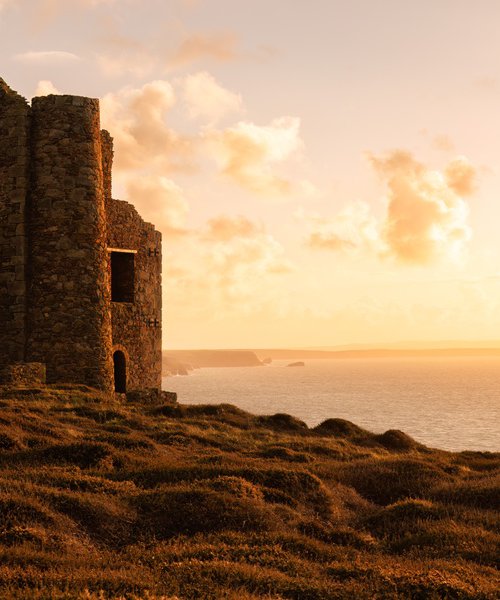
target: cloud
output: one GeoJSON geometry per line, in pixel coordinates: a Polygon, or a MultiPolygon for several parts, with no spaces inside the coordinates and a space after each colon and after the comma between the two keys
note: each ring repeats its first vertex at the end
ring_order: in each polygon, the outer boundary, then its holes
{"type": "Polygon", "coordinates": [[[227,242],[235,238],[251,238],[262,233],[263,227],[242,216],[234,217],[221,216],[208,221],[206,230],[202,237],[206,240],[220,242],[227,242]]]}
{"type": "Polygon", "coordinates": [[[291,265],[284,257],[284,249],[273,236],[264,232],[260,232],[252,236],[234,237],[230,240],[220,240],[210,248],[210,257],[215,273],[219,276],[219,281],[223,286],[252,293],[252,279],[269,274],[285,273],[291,271],[291,265]]]}
{"type": "Polygon", "coordinates": [[[183,96],[188,114],[192,119],[203,119],[211,123],[216,122],[229,113],[242,111],[243,105],[241,96],[230,91],[218,84],[214,77],[207,72],[203,71],[186,77],[182,80],[181,85],[183,96]]]}
{"type": "Polygon", "coordinates": [[[42,80],[38,82],[37,87],[35,91],[34,96],[45,96],[53,94],[57,95],[61,93],[59,91],[51,81],[46,80],[42,80]]]}
{"type": "Polygon", "coordinates": [[[190,160],[191,144],[189,140],[177,134],[166,122],[166,116],[177,100],[172,85],[163,80],[157,80],[138,88],[127,87],[116,93],[106,95],[101,102],[101,114],[103,126],[110,131],[115,140],[116,158],[116,171],[147,168],[151,170],[157,167],[167,171],[177,168],[185,168],[190,160]]]}
{"type": "Polygon", "coordinates": [[[56,64],[62,64],[82,60],[78,56],[72,53],[64,51],[36,51],[31,52],[27,52],[15,55],[14,60],[27,64],[45,64],[49,63],[56,64]]]}
{"type": "MultiPolygon", "coordinates": [[[[187,78],[180,78],[173,84],[162,79],[137,87],[128,87],[104,97],[101,102],[101,124],[109,130],[115,141],[115,156],[114,187],[120,196],[134,204],[142,216],[164,233],[166,295],[170,304],[181,306],[191,321],[202,314],[204,318],[216,318],[227,310],[236,316],[254,313],[281,294],[275,278],[286,276],[293,268],[281,244],[265,230],[263,224],[243,216],[223,215],[209,219],[201,226],[188,226],[189,209],[188,194],[171,178],[175,168],[193,168],[193,161],[204,151],[216,151],[220,166],[236,169],[236,176],[244,178],[257,177],[259,191],[276,186],[277,177],[271,170],[287,160],[301,144],[298,134],[299,120],[277,119],[265,128],[249,123],[237,123],[231,135],[240,136],[256,148],[258,160],[237,156],[226,135],[231,130],[218,130],[211,125],[188,137],[174,130],[168,122],[172,109],[182,101],[180,115],[184,106],[193,109],[196,91],[200,94],[207,90],[223,99],[224,111],[239,108],[240,98],[224,89],[208,73],[202,72],[187,78]]],[[[202,99],[206,103],[195,107],[206,118],[214,118],[220,109],[213,98],[206,99],[206,93],[202,99]]]]}
{"type": "Polygon", "coordinates": [[[387,253],[403,263],[425,264],[441,257],[459,257],[471,235],[471,230],[467,223],[469,211],[468,206],[459,193],[471,193],[475,174],[473,167],[464,158],[454,159],[443,172],[428,169],[420,163],[408,152],[397,150],[383,157],[369,156],[370,162],[387,186],[387,211],[381,234],[383,240],[387,245],[387,253]]]}
{"type": "Polygon", "coordinates": [[[167,279],[169,302],[182,306],[182,310],[194,317],[217,319],[223,315],[225,320],[229,315],[243,316],[257,313],[264,306],[280,295],[280,286],[276,286],[276,277],[284,277],[293,270],[293,265],[287,260],[283,246],[271,235],[267,233],[263,225],[242,216],[221,215],[210,220],[196,232],[181,239],[180,244],[167,262],[167,279]]]}
{"type": "Polygon", "coordinates": [[[207,130],[206,137],[213,149],[214,157],[218,162],[221,169],[221,173],[249,190],[263,195],[286,194],[290,192],[292,186],[290,180],[276,173],[276,167],[283,164],[297,152],[303,145],[299,134],[300,128],[300,119],[292,117],[282,117],[274,120],[268,126],[260,126],[250,122],[240,122],[235,126],[221,131],[207,130]]]}
{"type": "Polygon", "coordinates": [[[208,289],[207,297],[214,299],[218,305],[246,313],[256,310],[260,303],[272,293],[273,287],[271,282],[275,276],[289,273],[293,268],[290,262],[286,259],[283,247],[273,236],[267,233],[261,225],[254,223],[243,217],[220,217],[210,221],[201,237],[203,243],[202,254],[198,260],[203,272],[197,274],[198,281],[208,289]]]}
{"type": "Polygon", "coordinates": [[[453,152],[455,149],[455,145],[452,139],[448,136],[444,134],[435,136],[432,140],[432,146],[436,149],[443,152],[453,152]]]}
{"type": "Polygon", "coordinates": [[[477,177],[476,169],[468,162],[467,158],[462,156],[456,158],[448,164],[445,170],[445,176],[448,184],[459,196],[469,196],[473,194],[476,189],[477,177]]]}
{"type": "Polygon", "coordinates": [[[110,6],[120,3],[132,2],[134,0],[32,0],[32,9],[31,14],[34,25],[36,29],[42,29],[55,19],[65,13],[73,13],[80,11],[84,11],[96,9],[102,6],[110,6]]]}
{"type": "Polygon", "coordinates": [[[233,60],[237,57],[237,48],[238,40],[235,34],[228,32],[222,33],[214,33],[210,35],[198,33],[190,35],[184,39],[169,61],[170,67],[178,67],[187,65],[202,59],[211,59],[220,62],[227,62],[233,60]]]}
{"type": "Polygon", "coordinates": [[[186,221],[189,208],[182,189],[168,177],[167,173],[179,167],[177,162],[188,156],[188,142],[169,127],[166,120],[169,112],[176,103],[176,96],[172,85],[168,81],[157,80],[138,88],[127,87],[116,93],[106,95],[101,101],[101,123],[114,137],[115,156],[114,187],[119,187],[124,193],[125,198],[134,204],[144,218],[151,222],[171,240],[175,240],[187,234],[186,221]]]}
{"type": "Polygon", "coordinates": [[[98,54],[95,58],[98,66],[103,73],[109,77],[119,77],[128,74],[138,78],[145,77],[153,71],[156,60],[150,53],[145,51],[125,52],[119,52],[112,55],[102,54],[98,54]]]}
{"type": "Polygon", "coordinates": [[[177,236],[186,234],[185,224],[187,215],[189,209],[181,188],[168,178],[153,174],[149,174],[127,180],[125,184],[126,198],[133,203],[145,220],[153,222],[161,232],[169,236],[177,236]]]}
{"type": "Polygon", "coordinates": [[[97,37],[97,44],[104,49],[95,55],[96,62],[103,73],[109,77],[117,77],[125,75],[142,78],[151,73],[158,65],[160,61],[159,55],[162,51],[152,48],[152,41],[149,36],[146,41],[141,40],[123,32],[121,24],[117,17],[110,14],[106,14],[100,17],[99,25],[101,32],[97,37]]]}
{"type": "Polygon", "coordinates": [[[326,218],[316,214],[299,213],[298,217],[305,222],[309,230],[307,243],[311,248],[335,251],[366,252],[379,257],[391,257],[399,262],[409,264],[427,264],[443,258],[457,259],[462,255],[471,236],[471,230],[468,224],[469,208],[464,198],[474,192],[476,184],[476,171],[466,158],[458,157],[450,162],[443,171],[431,170],[415,159],[408,151],[396,150],[384,156],[368,155],[369,161],[386,186],[386,213],[378,219],[373,215],[369,205],[362,202],[351,203],[334,217],[326,218]]]}
{"type": "Polygon", "coordinates": [[[357,202],[347,206],[332,218],[325,218],[315,214],[310,214],[302,210],[297,211],[295,215],[300,221],[305,223],[309,229],[308,245],[315,249],[338,251],[349,251],[358,250],[381,251],[377,219],[371,213],[369,205],[363,202],[357,202]]]}
{"type": "Polygon", "coordinates": [[[111,5],[120,2],[124,3],[124,0],[73,0],[69,3],[68,0],[38,0],[39,7],[43,14],[52,15],[63,9],[68,9],[77,7],[86,8],[94,8],[103,5],[111,5]]]}

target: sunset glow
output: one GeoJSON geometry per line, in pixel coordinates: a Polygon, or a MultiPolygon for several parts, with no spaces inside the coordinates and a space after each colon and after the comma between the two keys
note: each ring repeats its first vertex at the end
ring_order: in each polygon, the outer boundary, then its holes
{"type": "Polygon", "coordinates": [[[172,0],[0,0],[1,76],[24,97],[57,93],[100,97],[102,126],[115,138],[114,197],[131,201],[145,218],[163,231],[164,348],[196,348],[331,347],[341,345],[452,341],[485,344],[500,339],[500,248],[497,229],[500,218],[500,41],[498,34],[500,4],[494,0],[468,1],[332,0],[296,1],[172,0]]]}

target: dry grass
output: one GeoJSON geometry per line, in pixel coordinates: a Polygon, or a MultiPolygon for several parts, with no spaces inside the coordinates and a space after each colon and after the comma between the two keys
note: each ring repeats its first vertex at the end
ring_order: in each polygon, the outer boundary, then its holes
{"type": "Polygon", "coordinates": [[[425,448],[398,430],[375,435],[341,419],[331,419],[312,430],[288,414],[257,418],[230,405],[169,407],[115,404],[90,388],[68,386],[17,390],[0,387],[0,598],[123,600],[226,599],[230,600],[285,599],[309,600],[386,598],[463,599],[496,598],[498,590],[500,455],[475,452],[451,453],[425,448]]]}

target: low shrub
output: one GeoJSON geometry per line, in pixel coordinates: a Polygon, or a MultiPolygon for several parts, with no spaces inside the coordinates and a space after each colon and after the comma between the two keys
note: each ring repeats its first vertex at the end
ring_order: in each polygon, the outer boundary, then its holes
{"type": "Polygon", "coordinates": [[[350,439],[351,440],[366,440],[371,438],[373,434],[347,420],[336,418],[331,418],[324,421],[315,427],[314,431],[324,436],[331,436],[350,439]]]}
{"type": "Polygon", "coordinates": [[[385,505],[393,503],[405,498],[418,498],[427,496],[433,487],[445,481],[453,480],[444,470],[437,465],[422,460],[401,458],[390,459],[376,459],[360,460],[350,464],[345,464],[340,467],[336,474],[340,482],[353,487],[365,498],[378,504],[385,505]]]}
{"type": "Polygon", "coordinates": [[[390,450],[400,452],[404,452],[418,449],[421,445],[419,444],[412,438],[403,432],[396,430],[389,430],[384,433],[379,435],[375,435],[373,439],[381,445],[390,450]]]}
{"type": "Polygon", "coordinates": [[[44,493],[46,500],[54,510],[67,516],[78,523],[84,531],[93,539],[111,546],[124,544],[129,542],[132,534],[132,527],[135,523],[136,516],[134,511],[118,499],[101,495],[86,493],[74,493],[62,491],[52,491],[44,493]]]}
{"type": "Polygon", "coordinates": [[[500,511],[500,474],[496,474],[477,478],[466,479],[459,482],[446,482],[438,486],[431,492],[430,497],[442,502],[462,505],[470,507],[500,511]]]}
{"type": "Polygon", "coordinates": [[[258,452],[256,456],[264,458],[284,460],[288,462],[308,463],[314,460],[310,455],[301,452],[297,452],[284,446],[270,446],[258,452]]]}
{"type": "Polygon", "coordinates": [[[6,530],[15,527],[21,527],[29,525],[38,525],[47,526],[54,525],[57,519],[57,515],[46,505],[38,498],[17,492],[0,494],[0,529],[6,530]]]}
{"type": "Polygon", "coordinates": [[[302,421],[287,414],[278,413],[270,416],[262,416],[256,417],[255,421],[257,425],[282,432],[303,433],[307,433],[309,430],[308,426],[302,421]]]}
{"type": "Polygon", "coordinates": [[[112,462],[112,452],[109,446],[101,443],[91,442],[82,442],[84,441],[67,444],[59,444],[50,446],[41,450],[35,458],[50,463],[62,463],[74,465],[84,469],[100,467],[105,464],[112,462]]]}
{"type": "Polygon", "coordinates": [[[163,486],[156,490],[139,495],[136,499],[136,505],[140,513],[139,530],[160,539],[170,538],[179,534],[190,535],[200,532],[216,532],[225,530],[248,531],[269,531],[279,526],[279,520],[275,512],[259,498],[247,493],[236,495],[233,486],[231,491],[214,489],[205,482],[196,484],[167,487],[163,486]]]}

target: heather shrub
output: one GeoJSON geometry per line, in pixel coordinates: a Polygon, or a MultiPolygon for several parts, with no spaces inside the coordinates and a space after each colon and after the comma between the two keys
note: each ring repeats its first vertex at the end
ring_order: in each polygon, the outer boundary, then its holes
{"type": "Polygon", "coordinates": [[[68,409],[76,415],[90,419],[100,424],[107,423],[121,418],[121,414],[115,410],[112,409],[105,406],[101,406],[84,405],[68,409]]]}
{"type": "Polygon", "coordinates": [[[23,437],[20,431],[13,427],[9,428],[3,426],[0,430],[0,453],[7,452],[17,451],[21,450],[25,448],[25,444],[23,442],[23,437]]]}
{"type": "Polygon", "coordinates": [[[200,485],[204,484],[216,491],[229,493],[237,497],[252,499],[258,501],[262,501],[264,497],[261,489],[248,481],[240,477],[230,476],[220,476],[213,480],[201,481],[200,485]]]}
{"type": "Polygon", "coordinates": [[[447,517],[447,512],[445,507],[433,503],[427,500],[417,499],[410,499],[401,500],[378,510],[364,522],[370,530],[381,533],[394,530],[401,531],[407,523],[412,523],[416,521],[428,521],[441,519],[447,517]]]}
{"type": "Polygon", "coordinates": [[[478,478],[466,479],[462,481],[455,483],[448,482],[438,486],[431,492],[431,497],[442,502],[500,511],[500,474],[478,478]]]}
{"type": "Polygon", "coordinates": [[[444,472],[439,466],[422,460],[415,460],[403,458],[396,459],[363,460],[356,461],[352,464],[342,465],[337,474],[339,481],[356,489],[362,496],[371,501],[383,505],[390,504],[402,499],[424,497],[429,494],[432,487],[444,481],[451,481],[451,477],[444,472]]]}
{"type": "Polygon", "coordinates": [[[270,446],[257,453],[258,456],[263,458],[284,460],[288,462],[292,462],[305,463],[312,462],[313,458],[309,455],[301,452],[298,452],[283,446],[270,446]]]}
{"type": "Polygon", "coordinates": [[[133,434],[126,434],[119,432],[114,432],[105,431],[95,438],[103,443],[118,449],[127,450],[148,451],[155,451],[156,447],[150,440],[141,435],[133,434]]]}
{"type": "Polygon", "coordinates": [[[278,413],[270,416],[258,416],[255,421],[257,425],[270,428],[277,431],[299,433],[306,433],[309,431],[307,425],[302,421],[287,414],[278,413]]]}
{"type": "Polygon", "coordinates": [[[109,447],[101,443],[87,442],[76,442],[67,444],[57,444],[48,446],[38,450],[33,451],[31,459],[37,462],[75,465],[81,468],[95,468],[107,462],[111,459],[111,452],[109,447]]]}
{"type": "Polygon", "coordinates": [[[135,501],[140,513],[140,530],[145,531],[159,539],[167,538],[180,534],[192,534],[200,532],[215,532],[223,530],[254,531],[270,530],[278,525],[277,515],[260,498],[245,494],[238,496],[228,491],[213,489],[203,481],[196,485],[167,487],[163,486],[156,490],[139,495],[135,501]]]}
{"type": "Polygon", "coordinates": [[[374,436],[374,440],[389,450],[401,452],[415,450],[421,446],[412,438],[403,432],[396,430],[389,430],[382,434],[374,436]]]}
{"type": "Polygon", "coordinates": [[[373,435],[367,431],[347,420],[336,418],[331,418],[324,421],[315,427],[313,431],[325,436],[332,436],[354,440],[361,440],[370,439],[373,435]]]}
{"type": "Polygon", "coordinates": [[[53,509],[77,522],[86,533],[92,538],[110,545],[128,543],[136,517],[135,511],[115,497],[86,493],[72,493],[64,491],[51,491],[44,494],[53,509]]]}
{"type": "Polygon", "coordinates": [[[24,495],[18,492],[12,493],[2,493],[0,496],[0,528],[5,530],[16,526],[35,525],[51,526],[57,521],[57,515],[46,505],[37,498],[24,495]]]}

